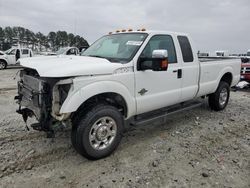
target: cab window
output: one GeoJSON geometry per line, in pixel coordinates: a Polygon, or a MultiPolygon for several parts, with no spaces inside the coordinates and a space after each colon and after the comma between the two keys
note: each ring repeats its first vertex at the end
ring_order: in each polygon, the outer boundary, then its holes
{"type": "Polygon", "coordinates": [[[15,55],[16,53],[16,49],[14,49],[10,51],[9,54],[10,55],[15,55]]]}
{"type": "Polygon", "coordinates": [[[76,55],[76,51],[75,48],[73,48],[69,50],[68,51],[66,55],[76,55]]]}
{"type": "Polygon", "coordinates": [[[191,45],[188,38],[185,36],[179,36],[177,37],[181,48],[183,59],[184,62],[186,63],[193,62],[194,60],[192,49],[191,45]]]}
{"type": "Polygon", "coordinates": [[[29,54],[29,50],[27,49],[22,49],[22,54],[27,55],[29,54]]]}
{"type": "MultiPolygon", "coordinates": [[[[154,50],[167,50],[168,52],[168,59],[169,63],[177,63],[176,51],[175,48],[173,40],[171,36],[167,35],[156,35],[151,38],[146,46],[143,51],[141,55],[142,58],[152,58],[152,54],[154,50]]],[[[150,64],[150,61],[149,62],[150,64]]]]}

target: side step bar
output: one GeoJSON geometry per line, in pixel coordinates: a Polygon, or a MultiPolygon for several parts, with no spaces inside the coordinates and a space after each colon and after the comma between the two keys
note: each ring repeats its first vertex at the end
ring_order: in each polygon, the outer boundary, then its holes
{"type": "Polygon", "coordinates": [[[153,121],[161,119],[173,114],[188,110],[201,106],[203,103],[200,101],[191,101],[193,102],[189,102],[183,103],[169,107],[154,111],[140,115],[137,115],[131,123],[133,125],[140,125],[149,123],[153,121]]]}

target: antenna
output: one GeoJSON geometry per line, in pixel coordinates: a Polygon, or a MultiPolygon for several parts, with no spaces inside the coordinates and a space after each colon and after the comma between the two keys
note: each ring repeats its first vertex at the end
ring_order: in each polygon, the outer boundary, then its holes
{"type": "Polygon", "coordinates": [[[76,26],[77,22],[76,15],[76,10],[74,13],[74,35],[76,35],[76,26]]]}

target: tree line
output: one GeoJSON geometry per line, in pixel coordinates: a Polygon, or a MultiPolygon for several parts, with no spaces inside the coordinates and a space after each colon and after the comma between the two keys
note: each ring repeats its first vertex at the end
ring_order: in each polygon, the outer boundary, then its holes
{"type": "Polygon", "coordinates": [[[42,34],[44,33],[38,32],[36,33],[28,29],[21,27],[9,27],[9,26],[4,28],[0,27],[0,50],[6,50],[18,44],[21,44],[31,48],[35,51],[50,50],[55,51],[59,49],[61,47],[71,46],[82,47],[88,45],[88,42],[82,37],[78,35],[75,35],[71,33],[67,33],[66,31],[49,32],[48,35],[42,34]]]}

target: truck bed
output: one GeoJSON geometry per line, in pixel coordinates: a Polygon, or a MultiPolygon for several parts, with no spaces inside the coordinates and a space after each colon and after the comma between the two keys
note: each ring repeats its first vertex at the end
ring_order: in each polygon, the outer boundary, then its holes
{"type": "Polygon", "coordinates": [[[210,57],[212,58],[201,58],[200,61],[200,84],[199,89],[198,96],[202,96],[210,93],[214,93],[216,90],[218,86],[219,82],[221,78],[224,74],[226,72],[230,72],[233,74],[232,77],[232,81],[231,86],[233,86],[237,84],[240,79],[241,63],[241,59],[239,58],[230,58],[226,57],[218,58],[219,57],[214,58],[210,57]]]}

